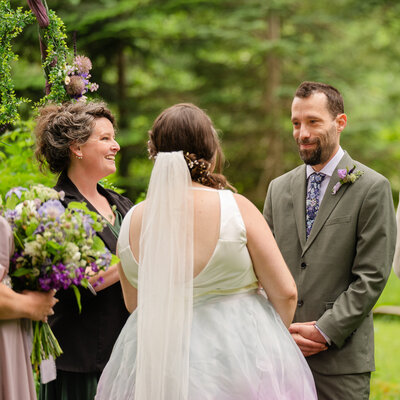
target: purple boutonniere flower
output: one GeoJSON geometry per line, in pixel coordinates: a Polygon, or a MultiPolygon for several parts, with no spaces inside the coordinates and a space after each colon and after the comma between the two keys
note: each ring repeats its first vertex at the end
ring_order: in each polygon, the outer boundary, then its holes
{"type": "Polygon", "coordinates": [[[340,179],[345,179],[347,174],[347,170],[345,169],[339,169],[338,171],[338,175],[340,179]]]}
{"type": "Polygon", "coordinates": [[[335,195],[343,184],[348,183],[354,183],[359,177],[363,175],[364,171],[356,171],[356,166],[354,165],[352,169],[349,170],[349,168],[343,169],[339,169],[338,172],[339,182],[335,184],[332,190],[332,194],[335,195]]]}

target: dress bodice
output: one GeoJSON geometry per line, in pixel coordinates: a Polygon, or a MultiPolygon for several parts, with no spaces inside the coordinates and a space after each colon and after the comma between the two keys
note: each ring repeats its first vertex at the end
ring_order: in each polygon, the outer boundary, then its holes
{"type": "MultiPolygon", "coordinates": [[[[193,280],[194,300],[206,295],[225,295],[250,291],[257,288],[257,279],[254,272],[252,262],[247,247],[247,239],[245,226],[239,209],[232,192],[228,190],[218,190],[220,202],[220,230],[219,237],[214,251],[206,266],[193,280]]],[[[130,283],[137,288],[138,284],[138,274],[139,268],[138,263],[135,259],[129,244],[129,234],[130,220],[135,207],[133,207],[127,214],[123,222],[118,242],[118,252],[125,275],[130,283]]]]}

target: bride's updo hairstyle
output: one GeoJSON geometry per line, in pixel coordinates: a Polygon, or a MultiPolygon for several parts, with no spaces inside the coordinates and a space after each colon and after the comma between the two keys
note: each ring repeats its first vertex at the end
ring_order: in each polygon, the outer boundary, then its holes
{"type": "Polygon", "coordinates": [[[70,164],[70,151],[69,146],[74,143],[79,144],[84,144],[89,138],[94,128],[95,120],[101,118],[107,118],[115,127],[115,119],[105,103],[101,102],[68,102],[61,105],[50,104],[40,109],[39,114],[36,120],[35,134],[36,138],[36,149],[35,154],[42,171],[45,169],[46,163],[52,173],[58,174],[67,170],[70,164]]]}
{"type": "Polygon", "coordinates": [[[224,175],[221,175],[224,158],[218,137],[211,120],[204,111],[192,104],[188,103],[181,103],[173,106],[165,110],[157,117],[149,134],[148,149],[150,158],[155,159],[159,152],[183,151],[184,157],[189,169],[192,180],[215,189],[222,189],[227,187],[236,191],[229,183],[224,175]]]}

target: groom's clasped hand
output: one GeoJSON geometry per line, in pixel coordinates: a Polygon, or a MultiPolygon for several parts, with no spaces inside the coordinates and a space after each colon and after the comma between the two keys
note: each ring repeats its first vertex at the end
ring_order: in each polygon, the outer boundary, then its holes
{"type": "Polygon", "coordinates": [[[289,331],[305,357],[311,356],[327,349],[328,347],[325,339],[316,327],[316,321],[309,322],[304,322],[292,323],[289,328],[289,331]]]}

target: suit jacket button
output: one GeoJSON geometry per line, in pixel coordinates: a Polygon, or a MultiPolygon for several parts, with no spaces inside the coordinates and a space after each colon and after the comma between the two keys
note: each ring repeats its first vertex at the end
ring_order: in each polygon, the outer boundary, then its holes
{"type": "Polygon", "coordinates": [[[302,307],[304,303],[303,300],[299,300],[297,304],[299,306],[297,307],[302,307]]]}
{"type": "Polygon", "coordinates": [[[301,268],[304,269],[307,267],[307,264],[304,262],[301,263],[301,268]]]}

